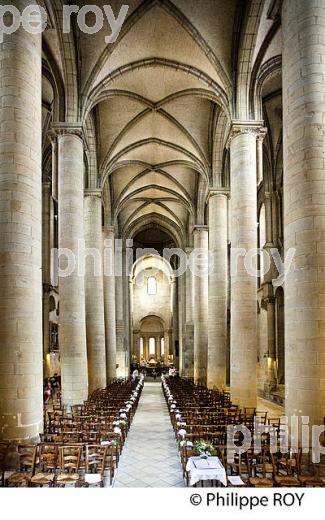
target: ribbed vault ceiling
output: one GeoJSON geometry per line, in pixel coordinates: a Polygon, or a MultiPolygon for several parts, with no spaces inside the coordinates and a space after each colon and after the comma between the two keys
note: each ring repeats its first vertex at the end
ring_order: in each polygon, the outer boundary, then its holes
{"type": "MultiPolygon", "coordinates": [[[[183,233],[187,229],[189,221],[196,222],[200,185],[207,186],[211,178],[213,147],[216,115],[224,105],[229,105],[231,46],[230,39],[221,36],[227,30],[232,31],[236,1],[230,0],[227,9],[218,9],[224,2],[213,1],[200,2],[202,10],[194,9],[194,2],[144,2],[139,9],[139,2],[131,2],[131,8],[117,43],[111,46],[103,47],[103,37],[90,38],[85,35],[79,36],[83,67],[82,82],[89,117],[93,117],[97,130],[98,167],[102,184],[109,183],[113,221],[118,223],[121,230],[130,229],[137,220],[169,223],[183,233]],[[213,32],[212,16],[219,31],[217,38],[213,32]],[[219,37],[220,49],[210,47],[209,41],[216,44],[219,37]],[[191,14],[193,22],[187,17],[191,14]]],[[[117,13],[121,3],[115,2],[112,9],[117,13]]]]}

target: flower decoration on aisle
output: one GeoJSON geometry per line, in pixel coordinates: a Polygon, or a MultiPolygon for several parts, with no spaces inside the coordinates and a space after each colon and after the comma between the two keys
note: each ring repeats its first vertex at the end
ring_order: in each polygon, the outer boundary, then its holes
{"type": "Polygon", "coordinates": [[[216,450],[214,446],[209,442],[201,440],[200,440],[194,443],[193,451],[198,455],[208,457],[216,454],[216,450]]]}

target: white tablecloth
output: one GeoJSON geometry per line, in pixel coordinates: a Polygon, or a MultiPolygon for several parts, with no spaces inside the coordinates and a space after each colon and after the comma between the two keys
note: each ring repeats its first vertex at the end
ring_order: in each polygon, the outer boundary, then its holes
{"type": "Polygon", "coordinates": [[[197,482],[207,480],[217,480],[221,482],[224,486],[227,486],[227,481],[226,472],[218,457],[208,457],[208,459],[200,459],[200,457],[190,457],[187,463],[186,469],[190,475],[190,486],[194,486],[197,482]]]}

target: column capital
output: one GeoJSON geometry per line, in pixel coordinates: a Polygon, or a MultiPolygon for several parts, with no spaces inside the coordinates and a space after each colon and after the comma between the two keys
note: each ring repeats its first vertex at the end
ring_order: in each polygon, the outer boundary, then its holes
{"type": "Polygon", "coordinates": [[[98,197],[100,200],[102,197],[102,190],[100,189],[85,189],[84,192],[84,196],[87,197],[98,197]]]}
{"type": "Polygon", "coordinates": [[[198,225],[194,225],[193,228],[193,233],[197,231],[199,232],[203,232],[204,231],[208,232],[209,228],[207,225],[203,225],[199,224],[198,225]]]}
{"type": "Polygon", "coordinates": [[[52,123],[51,128],[48,133],[49,137],[52,142],[62,136],[70,135],[74,135],[78,137],[85,143],[85,137],[82,122],[69,123],[71,122],[58,122],[56,123],[52,123]]]}
{"type": "Polygon", "coordinates": [[[104,225],[103,227],[103,231],[105,232],[112,233],[115,235],[115,226],[111,225],[104,225]]]}
{"type": "Polygon", "coordinates": [[[220,187],[221,188],[213,187],[209,189],[208,197],[207,198],[207,202],[209,202],[210,198],[217,195],[220,196],[224,196],[228,198],[230,198],[230,190],[226,188],[220,187]]]}
{"type": "Polygon", "coordinates": [[[257,135],[257,141],[263,144],[263,142],[266,136],[268,131],[266,127],[261,127],[257,135]]]}
{"type": "Polygon", "coordinates": [[[230,131],[228,139],[226,146],[229,148],[232,142],[237,136],[245,134],[253,135],[257,139],[261,139],[263,140],[267,133],[267,129],[264,125],[264,121],[260,120],[261,121],[249,120],[245,121],[241,120],[233,120],[230,131]]]}

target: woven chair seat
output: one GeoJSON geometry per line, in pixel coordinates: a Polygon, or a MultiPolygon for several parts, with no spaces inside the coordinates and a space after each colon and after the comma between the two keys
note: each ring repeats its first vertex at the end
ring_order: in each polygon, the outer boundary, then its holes
{"type": "Polygon", "coordinates": [[[75,473],[71,474],[67,474],[63,473],[63,474],[58,475],[56,480],[57,480],[58,483],[65,484],[74,483],[79,480],[79,475],[75,473]]]}
{"type": "Polygon", "coordinates": [[[55,477],[54,473],[45,473],[39,472],[41,473],[38,473],[31,478],[31,482],[35,484],[43,484],[45,485],[53,482],[55,477]]]}
{"type": "Polygon", "coordinates": [[[8,476],[7,482],[10,484],[17,484],[30,481],[33,475],[32,476],[32,472],[14,472],[9,478],[8,476]]]}

